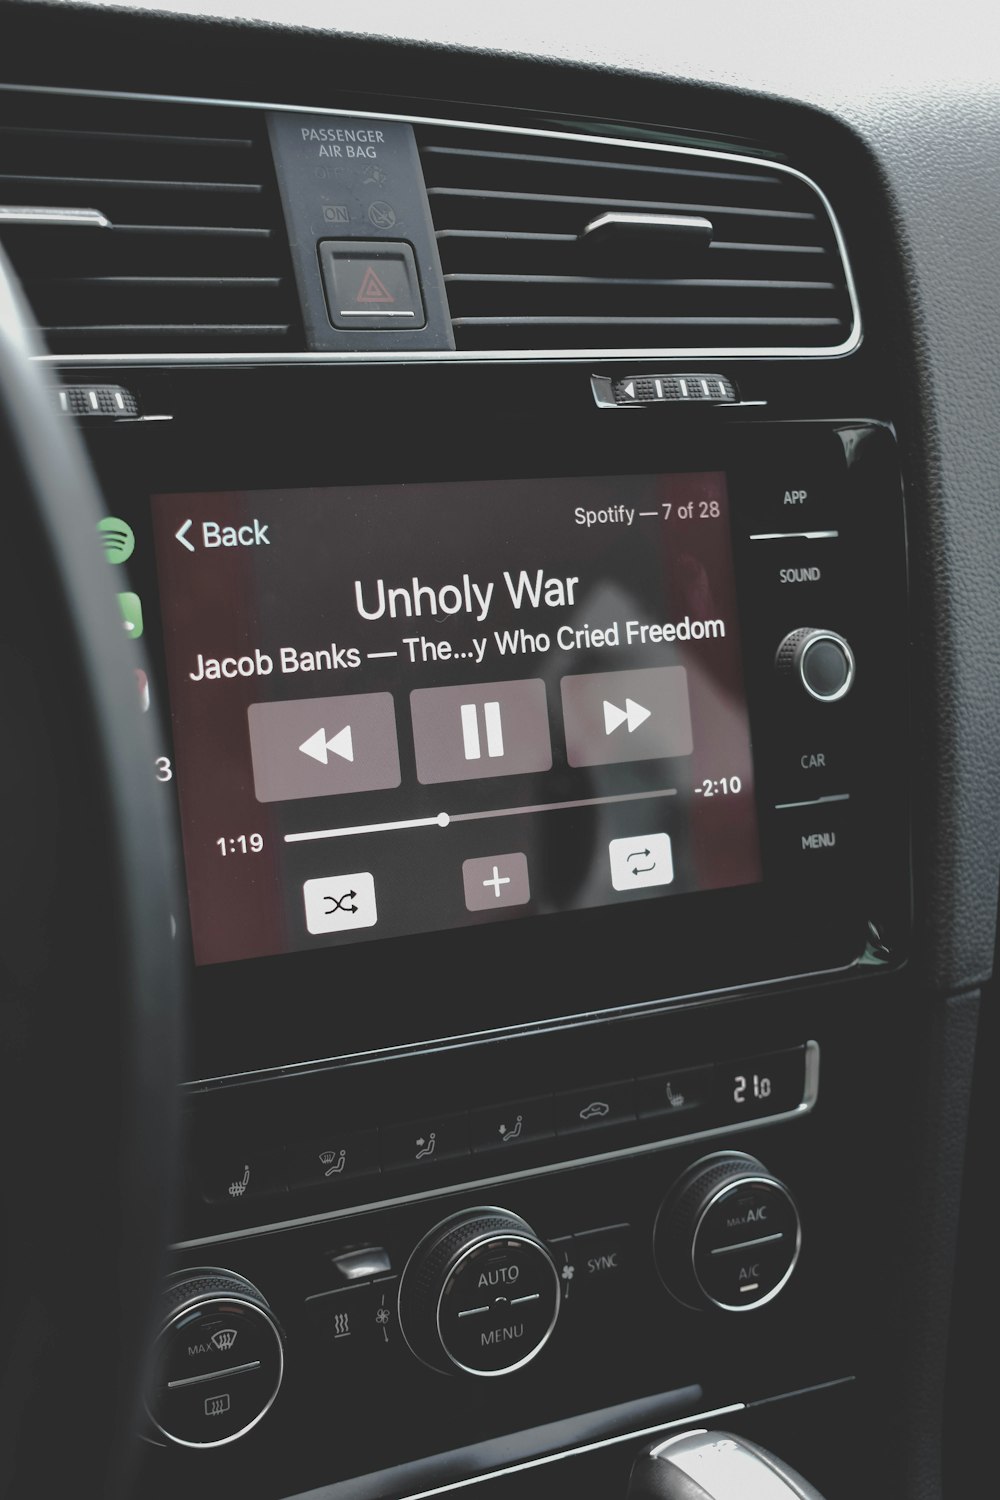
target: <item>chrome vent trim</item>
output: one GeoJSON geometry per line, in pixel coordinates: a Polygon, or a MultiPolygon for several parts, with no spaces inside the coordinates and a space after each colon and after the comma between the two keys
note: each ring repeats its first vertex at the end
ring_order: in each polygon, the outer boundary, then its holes
{"type": "MultiPolygon", "coordinates": [[[[58,365],[140,367],[169,364],[226,365],[450,363],[601,363],[626,360],[781,359],[827,359],[851,355],[862,342],[862,321],[853,274],[840,227],[823,190],[805,173],[787,165],[740,154],[632,140],[626,150],[659,154],[664,160],[679,156],[719,168],[728,164],[782,174],[801,183],[814,194],[827,219],[843,271],[850,316],[848,334],[835,344],[807,347],[795,343],[728,347],[712,344],[638,346],[627,341],[616,347],[559,348],[540,340],[538,348],[522,349],[340,353],[258,348],[219,352],[195,348],[166,354],[133,352],[125,354],[81,353],[42,355],[43,361],[58,365]]],[[[338,109],[277,103],[49,88],[0,84],[0,95],[10,92],[77,98],[121,99],[156,104],[175,104],[247,111],[305,112],[337,119],[389,120],[425,128],[513,137],[529,142],[564,143],[622,151],[622,139],[511,125],[492,125],[397,113],[338,109]]]]}

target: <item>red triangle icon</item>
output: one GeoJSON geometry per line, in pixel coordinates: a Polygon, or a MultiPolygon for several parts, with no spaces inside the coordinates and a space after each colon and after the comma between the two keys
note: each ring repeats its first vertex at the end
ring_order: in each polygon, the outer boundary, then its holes
{"type": "Polygon", "coordinates": [[[356,303],[373,304],[388,304],[396,300],[393,294],[388,290],[371,265],[365,271],[358,293],[355,298],[356,303]]]}

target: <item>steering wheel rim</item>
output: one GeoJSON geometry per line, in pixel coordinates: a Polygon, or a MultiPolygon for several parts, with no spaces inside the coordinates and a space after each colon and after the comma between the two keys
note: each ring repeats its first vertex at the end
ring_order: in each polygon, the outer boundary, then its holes
{"type": "Polygon", "coordinates": [[[179,859],[169,810],[154,777],[154,714],[142,713],[134,673],[143,665],[141,643],[125,640],[115,602],[115,585],[94,531],[103,509],[85,450],[71,421],[60,416],[34,354],[41,352],[19,288],[0,250],[0,466],[4,495],[4,539],[0,547],[0,829],[0,1155],[6,1198],[0,1270],[4,1336],[0,1341],[0,1496],[51,1495],[70,1471],[87,1494],[124,1495],[136,1449],[155,1297],[172,1214],[177,1163],[183,967],[176,940],[179,859]]]}

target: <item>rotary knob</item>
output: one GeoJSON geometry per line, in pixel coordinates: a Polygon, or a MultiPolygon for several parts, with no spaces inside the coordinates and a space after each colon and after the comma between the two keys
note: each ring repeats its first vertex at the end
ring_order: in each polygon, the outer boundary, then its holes
{"type": "Polygon", "coordinates": [[[780,678],[787,680],[804,690],[811,699],[824,703],[835,702],[845,697],[853,685],[855,674],[855,659],[850,646],[844,637],[835,632],[811,627],[797,629],[784,637],[776,652],[775,666],[780,678]]]}
{"type": "Polygon", "coordinates": [[[262,1420],[278,1395],[284,1372],[283,1333],[263,1296],[254,1285],[238,1274],[212,1267],[178,1273],[169,1279],[164,1290],[164,1318],[156,1346],[157,1378],[146,1410],[155,1426],[171,1442],[189,1448],[217,1448],[243,1437],[262,1420]]]}
{"type": "Polygon", "coordinates": [[[461,1212],[434,1227],[417,1246],[403,1271],[399,1297],[400,1327],[410,1348],[423,1362],[440,1371],[490,1377],[508,1374],[528,1364],[544,1348],[556,1324],[560,1307],[560,1282],[549,1250],[520,1217],[503,1209],[483,1208],[461,1212]]]}
{"type": "Polygon", "coordinates": [[[801,1226],[797,1208],[789,1190],[754,1157],[738,1152],[722,1152],[698,1161],[678,1180],[661,1207],[654,1227],[654,1255],[662,1281],[678,1300],[693,1308],[715,1307],[727,1311],[744,1311],[765,1305],[779,1295],[793,1274],[801,1248],[801,1226]]]}

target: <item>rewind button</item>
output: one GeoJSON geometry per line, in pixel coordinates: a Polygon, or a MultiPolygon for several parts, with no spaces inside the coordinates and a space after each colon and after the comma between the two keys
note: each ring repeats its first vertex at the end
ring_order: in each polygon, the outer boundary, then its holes
{"type": "Polygon", "coordinates": [[[387,789],[401,785],[393,698],[389,692],[252,703],[247,712],[255,795],[261,803],[387,789]]]}
{"type": "Polygon", "coordinates": [[[349,724],[328,739],[326,728],[320,728],[299,746],[299,750],[324,766],[328,764],[330,753],[334,754],[347,761],[353,763],[354,759],[353,734],[349,724]]]}

